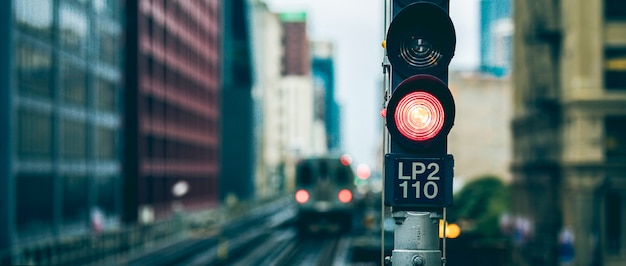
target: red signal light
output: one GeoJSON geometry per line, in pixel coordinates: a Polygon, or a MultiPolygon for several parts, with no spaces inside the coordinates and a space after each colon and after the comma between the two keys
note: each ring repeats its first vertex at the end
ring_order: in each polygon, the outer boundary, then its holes
{"type": "Polygon", "coordinates": [[[371,171],[369,166],[365,164],[361,164],[357,166],[357,177],[360,179],[364,180],[369,178],[371,174],[371,171]]]}
{"type": "Polygon", "coordinates": [[[400,133],[407,138],[414,141],[425,141],[433,138],[440,132],[443,127],[445,119],[445,114],[444,109],[440,101],[430,93],[422,91],[414,91],[404,96],[398,103],[394,117],[397,126],[400,133]]]}
{"type": "Polygon", "coordinates": [[[352,158],[349,154],[345,154],[341,156],[340,159],[341,164],[345,166],[349,166],[352,162],[352,158]]]}
{"type": "Polygon", "coordinates": [[[447,136],[453,124],[455,114],[454,101],[451,93],[446,84],[434,76],[428,75],[413,75],[399,84],[392,94],[387,106],[385,119],[392,141],[403,147],[406,151],[424,150],[434,147],[443,142],[447,136]]]}

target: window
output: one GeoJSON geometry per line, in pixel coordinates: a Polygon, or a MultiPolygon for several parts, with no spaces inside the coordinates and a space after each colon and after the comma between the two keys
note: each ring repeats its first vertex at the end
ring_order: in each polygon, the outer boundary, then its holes
{"type": "Polygon", "coordinates": [[[63,177],[62,178],[62,199],[63,197],[62,207],[63,219],[64,223],[74,223],[86,221],[87,217],[88,189],[86,177],[81,175],[68,175],[63,177]]]}
{"type": "Polygon", "coordinates": [[[86,102],[86,91],[87,75],[86,70],[72,63],[66,61],[62,63],[61,68],[61,84],[63,100],[67,103],[73,104],[81,106],[85,106],[86,102]]]}
{"type": "Polygon", "coordinates": [[[110,160],[115,158],[116,154],[117,141],[116,140],[116,131],[110,128],[102,127],[96,127],[96,157],[99,159],[108,159],[110,160]]]}
{"type": "Polygon", "coordinates": [[[88,23],[85,14],[74,8],[64,5],[60,8],[60,24],[59,29],[60,33],[61,47],[70,52],[75,53],[79,55],[83,55],[85,51],[87,40],[87,35],[88,23]]]}
{"type": "Polygon", "coordinates": [[[626,2],[623,0],[605,0],[604,3],[604,11],[605,19],[608,20],[626,20],[626,2]]]}
{"type": "Polygon", "coordinates": [[[95,81],[95,107],[98,109],[103,111],[116,112],[117,106],[117,94],[116,85],[114,82],[98,77],[95,81]]]}
{"type": "Polygon", "coordinates": [[[607,49],[605,52],[605,65],[604,82],[606,89],[611,90],[626,90],[626,48],[622,48],[620,49],[607,49]]]}
{"type": "Polygon", "coordinates": [[[312,185],[313,181],[313,171],[312,167],[310,163],[305,162],[298,166],[298,176],[297,181],[298,185],[303,186],[308,186],[312,185]]]}
{"type": "Polygon", "coordinates": [[[607,161],[612,162],[622,162],[626,161],[626,116],[616,116],[614,117],[606,117],[605,120],[605,156],[607,161]]]}
{"type": "Polygon", "coordinates": [[[340,185],[346,186],[351,184],[352,183],[354,178],[353,173],[350,167],[341,165],[342,166],[338,166],[337,171],[337,183],[340,185]]]}
{"type": "Polygon", "coordinates": [[[51,230],[53,222],[53,184],[51,176],[33,175],[21,175],[16,178],[16,216],[17,228],[20,234],[33,234],[49,232],[51,230]]]}
{"type": "Polygon", "coordinates": [[[119,6],[119,0],[94,0],[93,3],[95,11],[100,14],[105,14],[113,18],[117,18],[118,14],[120,13],[119,6]]]}
{"type": "Polygon", "coordinates": [[[118,55],[120,50],[119,43],[119,36],[106,30],[99,30],[99,59],[104,62],[109,64],[116,65],[118,64],[118,55]]]}
{"type": "Polygon", "coordinates": [[[38,48],[25,42],[19,42],[16,59],[18,80],[18,87],[21,94],[31,95],[35,95],[51,99],[52,59],[51,53],[47,50],[38,48]]]}
{"type": "Polygon", "coordinates": [[[61,126],[62,148],[61,153],[64,159],[84,159],[86,156],[86,124],[82,121],[64,118],[61,122],[61,126]]]}
{"type": "Polygon", "coordinates": [[[28,158],[50,158],[52,146],[51,122],[52,116],[48,113],[34,110],[24,109],[20,109],[17,115],[18,133],[17,131],[18,145],[18,155],[21,159],[28,158]]]}
{"type": "Polygon", "coordinates": [[[14,1],[14,15],[18,26],[22,31],[34,36],[46,39],[50,39],[52,35],[53,13],[52,0],[21,0],[19,1],[14,1]],[[33,12],[33,10],[37,10],[37,12],[33,12]]]}
{"type": "Polygon", "coordinates": [[[97,207],[102,209],[106,216],[119,216],[120,212],[119,207],[117,200],[121,198],[120,191],[120,178],[116,177],[111,177],[107,176],[105,177],[96,177],[94,180],[96,189],[97,199],[97,207]]]}

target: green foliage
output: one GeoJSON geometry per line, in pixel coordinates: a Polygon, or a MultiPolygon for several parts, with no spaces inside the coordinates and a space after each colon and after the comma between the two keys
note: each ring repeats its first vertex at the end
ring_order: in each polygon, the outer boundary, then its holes
{"type": "Polygon", "coordinates": [[[508,210],[509,202],[509,190],[499,178],[492,176],[483,176],[472,181],[465,185],[458,193],[454,195],[454,206],[449,209],[449,220],[460,224],[464,233],[472,233],[489,238],[500,236],[499,222],[500,216],[508,210]]]}

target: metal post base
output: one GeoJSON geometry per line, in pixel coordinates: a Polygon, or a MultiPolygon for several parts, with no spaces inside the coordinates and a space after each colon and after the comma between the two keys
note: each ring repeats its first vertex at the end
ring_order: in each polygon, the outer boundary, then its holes
{"type": "Polygon", "coordinates": [[[391,261],[393,265],[436,266],[442,266],[442,253],[439,249],[439,220],[441,215],[435,212],[401,211],[395,211],[391,213],[395,221],[394,236],[394,249],[392,253],[391,261]]]}

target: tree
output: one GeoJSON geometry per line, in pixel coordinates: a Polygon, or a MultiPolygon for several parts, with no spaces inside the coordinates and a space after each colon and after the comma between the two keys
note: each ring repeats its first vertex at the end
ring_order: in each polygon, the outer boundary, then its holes
{"type": "Polygon", "coordinates": [[[457,193],[454,197],[454,206],[449,209],[449,220],[460,224],[463,233],[471,233],[483,238],[498,238],[501,234],[499,224],[500,217],[508,210],[509,202],[509,194],[508,189],[500,179],[494,176],[483,176],[470,182],[457,193]]]}

